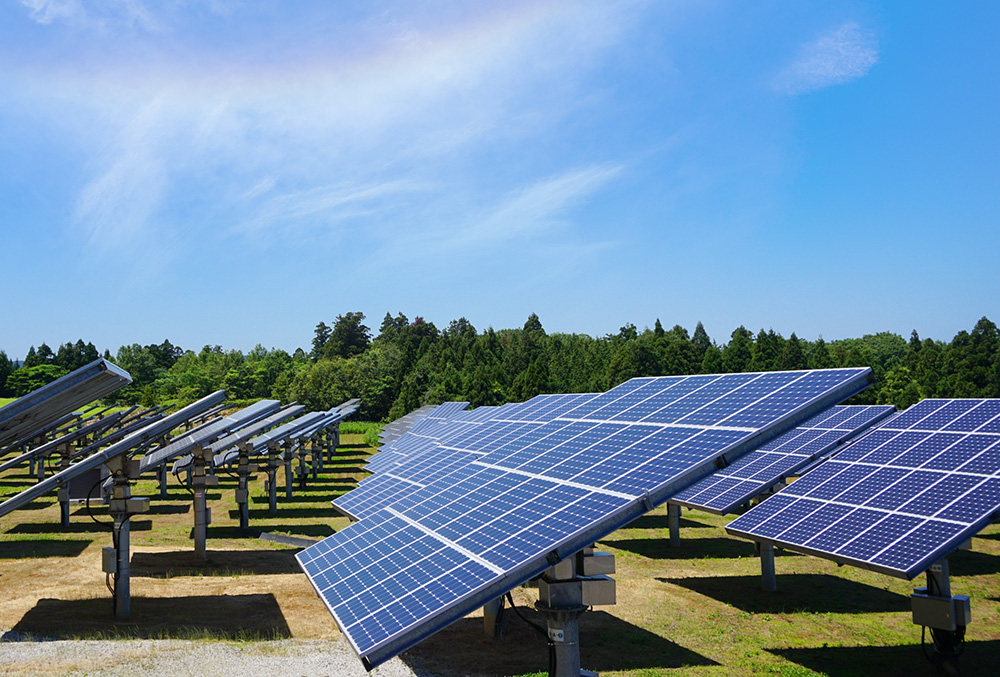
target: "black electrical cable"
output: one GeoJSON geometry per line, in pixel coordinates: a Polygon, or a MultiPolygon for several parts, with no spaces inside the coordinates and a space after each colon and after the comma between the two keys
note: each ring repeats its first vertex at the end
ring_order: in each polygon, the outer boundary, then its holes
{"type": "Polygon", "coordinates": [[[103,478],[96,481],[89,490],[86,498],[85,505],[88,514],[95,523],[104,526],[110,526],[113,531],[114,526],[114,522],[105,522],[97,519],[92,510],[90,505],[90,501],[96,487],[104,482],[103,478]]]}
{"type": "Polygon", "coordinates": [[[554,675],[556,671],[556,659],[555,646],[550,637],[547,630],[540,625],[531,621],[521,614],[514,602],[511,593],[507,592],[506,597],[509,607],[514,611],[517,616],[545,639],[548,647],[548,675],[554,675]]]}

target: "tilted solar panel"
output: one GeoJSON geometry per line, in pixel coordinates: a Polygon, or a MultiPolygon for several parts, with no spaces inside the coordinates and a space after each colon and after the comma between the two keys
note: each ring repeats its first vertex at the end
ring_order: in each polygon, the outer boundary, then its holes
{"type": "Polygon", "coordinates": [[[100,398],[132,382],[131,376],[125,371],[106,360],[98,359],[0,408],[0,446],[18,442],[39,432],[76,408],[100,398]]]}
{"type": "Polygon", "coordinates": [[[981,400],[925,400],[900,413],[782,491],[732,522],[726,529],[729,533],[911,580],[1000,515],[1000,400],[981,400]]]}
{"type": "Polygon", "coordinates": [[[503,445],[521,440],[545,421],[551,420],[595,396],[591,394],[571,394],[567,395],[540,395],[525,403],[509,404],[502,407],[484,407],[459,413],[437,427],[408,435],[393,452],[384,452],[380,464],[375,464],[376,475],[363,480],[357,488],[335,499],[333,503],[340,511],[355,519],[361,519],[390,504],[403,492],[425,486],[436,478],[447,474],[503,445]]]}
{"type": "Polygon", "coordinates": [[[297,559],[349,642],[369,669],[631,521],[714,469],[717,463],[732,460],[868,386],[872,379],[870,368],[814,371],[647,378],[634,379],[541,425],[529,444],[506,444],[296,555],[297,559]]]}
{"type": "Polygon", "coordinates": [[[891,415],[896,410],[890,405],[840,405],[822,413],[764,446],[743,456],[732,465],[716,472],[671,498],[670,502],[719,514],[727,514],[745,502],[769,489],[784,478],[796,472],[814,460],[834,451],[844,443],[891,415]]]}

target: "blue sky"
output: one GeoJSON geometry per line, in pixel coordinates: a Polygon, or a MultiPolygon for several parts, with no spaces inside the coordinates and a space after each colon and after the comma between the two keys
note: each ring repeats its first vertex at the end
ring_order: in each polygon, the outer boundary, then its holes
{"type": "Polygon", "coordinates": [[[168,339],[183,347],[308,347],[316,322],[360,309],[375,332],[385,312],[422,316],[441,327],[464,315],[479,329],[517,327],[534,311],[549,332],[614,333],[625,323],[704,326],[721,343],[737,325],[827,340],[885,331],[947,339],[985,315],[1000,323],[999,51],[1000,5],[984,1],[945,8],[934,3],[668,2],[281,2],[97,0],[8,0],[0,5],[0,197],[6,290],[0,348],[15,358],[41,342],[92,341],[101,349],[168,339]]]}

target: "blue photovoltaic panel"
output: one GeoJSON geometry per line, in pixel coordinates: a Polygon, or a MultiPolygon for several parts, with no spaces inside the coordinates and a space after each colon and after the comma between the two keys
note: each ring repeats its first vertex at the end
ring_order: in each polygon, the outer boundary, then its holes
{"type": "Polygon", "coordinates": [[[368,465],[376,474],[362,481],[358,487],[332,501],[336,508],[354,519],[362,519],[391,504],[401,492],[413,491],[506,444],[522,441],[544,421],[550,420],[592,398],[594,394],[571,394],[567,395],[540,395],[525,403],[505,405],[501,407],[482,407],[454,415],[446,424],[433,429],[435,437],[429,437],[431,431],[412,433],[400,440],[395,451],[383,453],[378,464],[368,465]]]}
{"type": "Polygon", "coordinates": [[[969,400],[924,400],[879,426],[832,458],[727,526],[730,533],[912,580],[1000,515],[1000,400],[969,400]]]}
{"type": "Polygon", "coordinates": [[[297,555],[298,561],[356,652],[370,669],[625,524],[711,471],[718,461],[732,460],[868,386],[871,381],[871,369],[855,369],[636,379],[573,408],[515,442],[509,442],[437,479],[297,555]],[[654,399],[656,404],[635,421],[636,408],[654,399]],[[747,421],[765,421],[755,425],[735,425],[747,421]]]}
{"type": "Polygon", "coordinates": [[[694,484],[669,500],[674,503],[719,514],[725,514],[800,470],[813,460],[833,452],[841,445],[891,415],[895,411],[892,405],[841,405],[824,412],[759,449],[745,455],[733,464],[694,484]]]}

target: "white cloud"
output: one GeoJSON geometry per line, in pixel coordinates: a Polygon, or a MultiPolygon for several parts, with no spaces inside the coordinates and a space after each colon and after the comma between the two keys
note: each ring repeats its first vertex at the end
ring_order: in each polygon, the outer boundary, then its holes
{"type": "Polygon", "coordinates": [[[850,22],[804,46],[795,61],[778,75],[773,84],[780,90],[792,94],[800,94],[818,90],[829,86],[846,83],[865,76],[878,60],[879,52],[877,39],[872,35],[864,32],[856,23],[850,22]]]}
{"type": "Polygon", "coordinates": [[[56,20],[64,20],[72,22],[80,21],[86,17],[86,12],[78,0],[21,0],[21,4],[29,9],[31,18],[41,24],[50,24],[56,20]]]}
{"type": "Polygon", "coordinates": [[[140,0],[95,0],[86,5],[77,0],[20,0],[21,4],[30,10],[30,17],[38,23],[47,25],[59,20],[78,27],[102,29],[111,23],[138,26],[148,31],[155,31],[159,25],[157,20],[140,0]]]}
{"type": "Polygon", "coordinates": [[[484,217],[462,230],[458,237],[450,241],[457,245],[477,245],[538,234],[557,226],[570,210],[576,207],[620,173],[621,167],[598,166],[574,170],[539,181],[517,193],[513,194],[484,217]]]}

